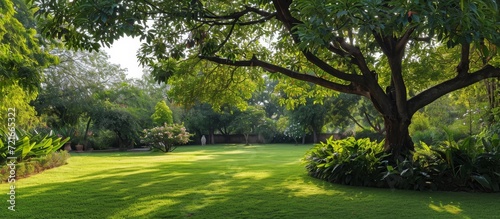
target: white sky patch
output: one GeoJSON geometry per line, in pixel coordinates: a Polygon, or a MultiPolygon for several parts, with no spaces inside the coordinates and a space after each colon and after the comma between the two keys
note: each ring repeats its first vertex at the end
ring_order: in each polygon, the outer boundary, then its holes
{"type": "Polygon", "coordinates": [[[140,65],[136,57],[136,54],[141,44],[138,38],[124,37],[116,41],[112,44],[111,48],[104,47],[104,51],[106,51],[110,57],[110,62],[115,64],[119,64],[123,68],[127,68],[127,78],[141,78],[143,69],[140,65]]]}

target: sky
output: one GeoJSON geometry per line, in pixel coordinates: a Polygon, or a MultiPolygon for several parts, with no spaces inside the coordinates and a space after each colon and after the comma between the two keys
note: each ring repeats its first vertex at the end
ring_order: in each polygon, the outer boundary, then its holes
{"type": "Polygon", "coordinates": [[[144,68],[140,67],[136,57],[136,51],[140,48],[140,44],[139,40],[129,37],[124,37],[116,41],[112,44],[111,48],[104,48],[110,57],[110,62],[115,64],[119,64],[123,68],[127,68],[127,72],[128,78],[141,78],[143,69],[144,68]]]}

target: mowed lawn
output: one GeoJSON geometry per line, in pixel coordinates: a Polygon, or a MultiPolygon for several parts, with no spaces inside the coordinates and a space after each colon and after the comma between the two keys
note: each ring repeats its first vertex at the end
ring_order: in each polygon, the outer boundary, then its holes
{"type": "Polygon", "coordinates": [[[169,154],[145,152],[105,153],[73,153],[67,165],[46,171],[28,178],[19,180],[16,184],[16,212],[8,211],[8,184],[0,184],[2,207],[0,211],[0,218],[215,218],[475,218],[500,218],[500,194],[461,193],[445,192],[421,192],[354,187],[337,185],[310,178],[299,160],[311,145],[255,145],[251,146],[233,145],[217,145],[215,146],[183,146],[169,154]]]}

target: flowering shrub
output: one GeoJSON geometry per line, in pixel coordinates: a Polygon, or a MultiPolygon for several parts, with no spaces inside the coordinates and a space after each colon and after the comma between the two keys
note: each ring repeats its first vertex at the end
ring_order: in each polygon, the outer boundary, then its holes
{"type": "Polygon", "coordinates": [[[176,145],[186,144],[188,142],[191,135],[190,133],[186,131],[185,127],[181,124],[164,124],[164,126],[155,127],[151,129],[145,129],[143,132],[143,136],[141,136],[141,142],[152,147],[160,150],[166,153],[175,150],[176,145]]]}

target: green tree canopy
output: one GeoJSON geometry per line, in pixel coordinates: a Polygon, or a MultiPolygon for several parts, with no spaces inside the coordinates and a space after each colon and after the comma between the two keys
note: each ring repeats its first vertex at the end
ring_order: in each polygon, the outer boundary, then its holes
{"type": "MultiPolygon", "coordinates": [[[[46,48],[42,48],[40,41],[42,40],[37,33],[35,29],[35,21],[33,18],[33,10],[29,10],[24,1],[16,0],[12,1],[8,0],[1,0],[0,3],[0,104],[0,111],[7,112],[8,108],[15,109],[16,126],[25,129],[32,128],[37,125],[39,121],[34,107],[29,103],[36,98],[41,80],[42,72],[49,64],[57,62],[57,57],[49,54],[46,48]]],[[[7,113],[1,113],[0,118],[3,121],[7,121],[7,113]]],[[[6,126],[6,123],[0,126],[6,126]]]]}
{"type": "Polygon", "coordinates": [[[82,51],[76,52],[74,51],[55,49],[51,53],[58,56],[60,61],[57,65],[53,65],[46,69],[43,76],[44,80],[38,96],[33,103],[39,114],[46,114],[48,117],[47,122],[51,127],[56,128],[75,125],[81,116],[91,111],[98,104],[99,95],[113,87],[118,87],[122,82],[126,80],[125,70],[116,65],[109,63],[109,58],[104,52],[86,52],[82,51]]]}
{"type": "Polygon", "coordinates": [[[250,144],[248,140],[250,134],[257,133],[259,127],[265,123],[265,112],[262,108],[254,106],[249,106],[247,109],[238,113],[233,120],[230,125],[233,130],[237,133],[242,133],[244,136],[246,145],[250,144]]]}
{"type": "Polygon", "coordinates": [[[153,121],[156,125],[171,124],[173,124],[173,117],[172,112],[164,100],[162,100],[157,103],[155,107],[155,111],[152,115],[151,117],[153,121]]]}
{"type": "MultiPolygon", "coordinates": [[[[240,87],[246,81],[256,81],[262,72],[252,67],[264,70],[282,83],[289,83],[290,90],[298,94],[296,87],[306,82],[317,84],[327,90],[354,94],[367,97],[384,119],[386,138],[385,150],[392,153],[394,157],[414,149],[408,130],[413,113],[442,96],[485,79],[500,76],[500,68],[490,61],[496,59],[496,46],[500,45],[500,12],[495,0],[459,1],[353,0],[296,0],[194,1],[153,0],[117,1],[105,0],[96,2],[88,0],[76,1],[47,0],[34,2],[46,19],[44,34],[64,39],[69,47],[96,49],[102,44],[107,45],[125,34],[139,37],[145,41],[139,55],[141,62],[154,68],[154,74],[158,80],[186,78],[188,84],[196,80],[188,78],[188,74],[211,81],[208,85],[215,89],[204,90],[191,85],[189,91],[183,91],[190,100],[194,91],[200,100],[216,102],[220,101],[238,102],[236,97],[246,98],[248,86],[240,87]],[[210,64],[212,71],[204,72],[188,70],[210,64]],[[457,58],[438,54],[458,54],[457,58]],[[428,62],[433,64],[432,70],[428,70],[428,62]]],[[[318,97],[327,92],[322,91],[306,95],[318,97]]]]}
{"type": "Polygon", "coordinates": [[[51,63],[58,61],[56,57],[48,53],[47,48],[42,48],[39,43],[41,39],[39,38],[35,29],[35,22],[33,19],[33,10],[30,10],[23,1],[15,0],[1,0],[0,3],[0,37],[0,95],[10,85],[18,85],[27,91],[31,92],[35,91],[39,88],[43,69],[51,63]]]}

